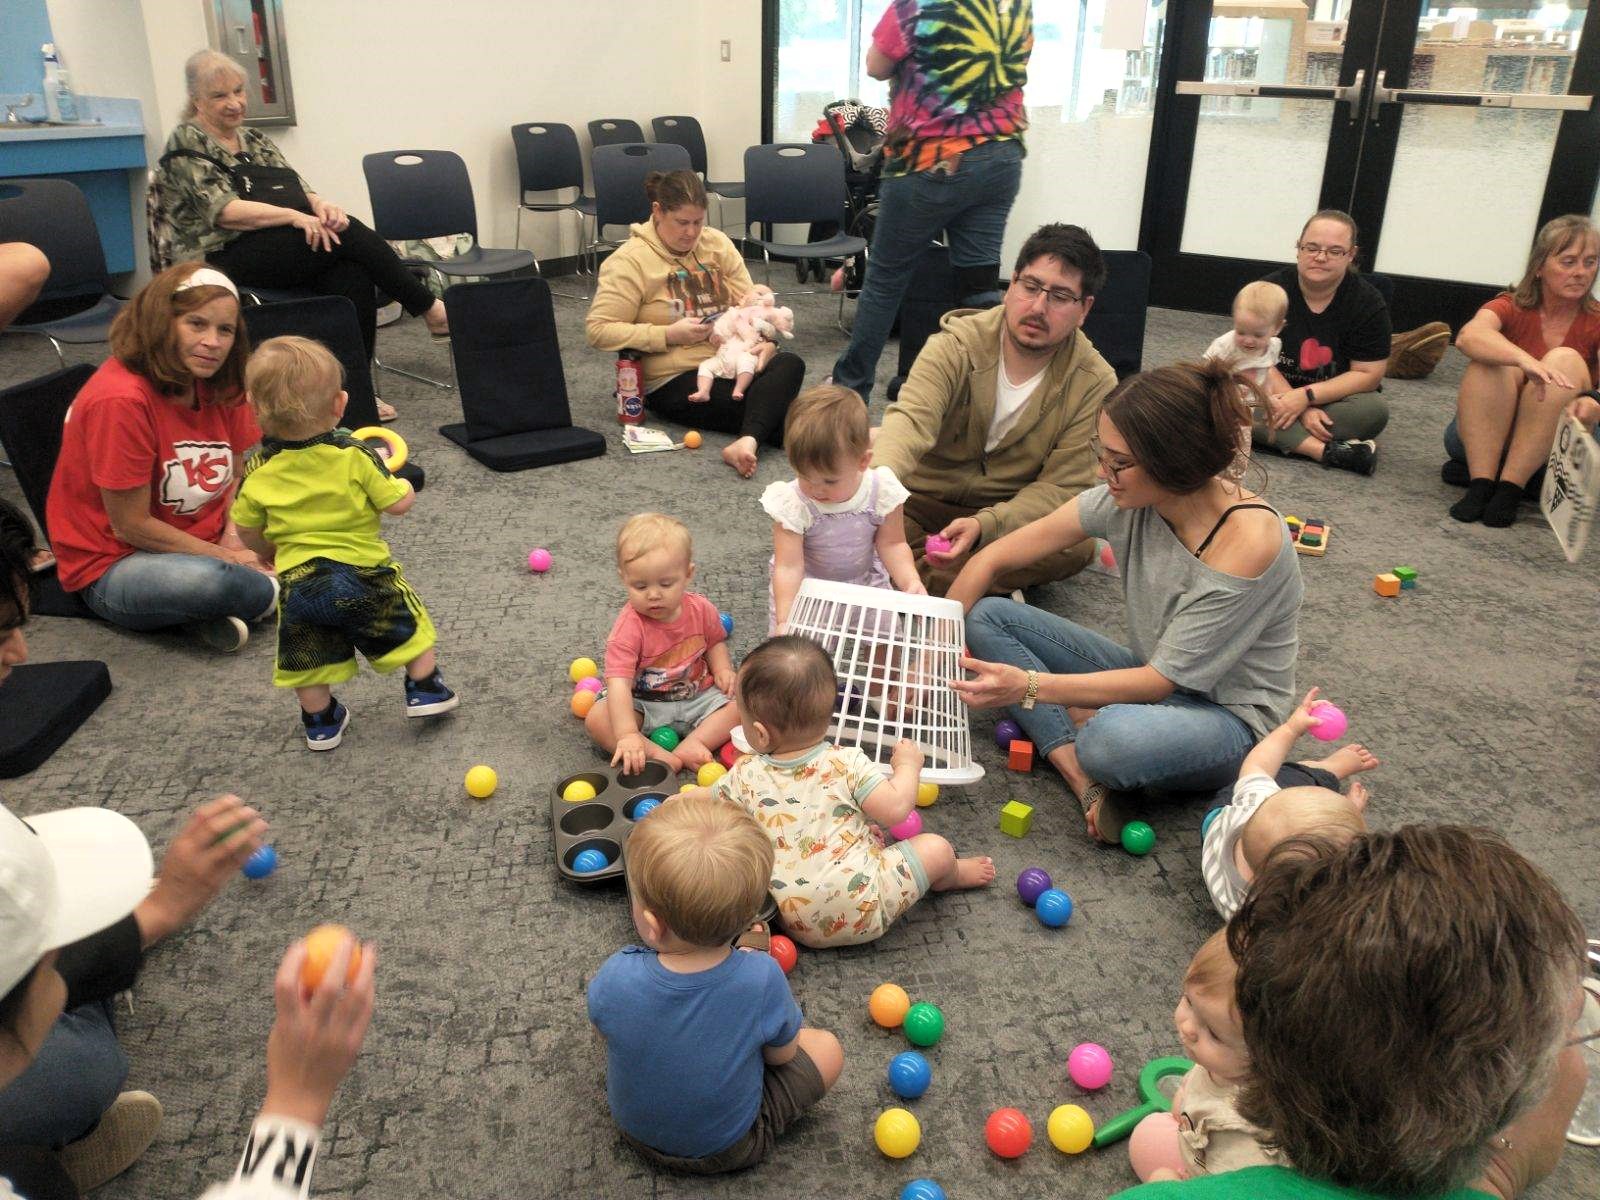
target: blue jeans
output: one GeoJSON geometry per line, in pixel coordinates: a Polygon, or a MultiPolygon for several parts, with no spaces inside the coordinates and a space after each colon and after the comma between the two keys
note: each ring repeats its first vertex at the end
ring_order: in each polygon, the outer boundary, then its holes
{"type": "MultiPolygon", "coordinates": [[[[1039,704],[1030,711],[1012,705],[1007,712],[1023,728],[1041,758],[1065,743],[1075,742],[1079,764],[1091,779],[1115,789],[1212,790],[1232,781],[1256,738],[1242,720],[1221,706],[1192,693],[1176,692],[1157,704],[1109,704],[1079,730],[1061,705],[1039,704]]],[[[1010,599],[988,597],[977,603],[966,620],[967,643],[974,657],[1054,674],[1076,674],[1139,667],[1147,664],[1130,649],[1070,621],[1010,599]]]]}
{"type": "MultiPolygon", "coordinates": [[[[863,287],[858,301],[849,344],[833,368],[833,383],[855,389],[865,400],[870,396],[879,359],[921,255],[942,230],[948,238],[951,265],[956,269],[994,266],[997,279],[1006,220],[1020,186],[1022,147],[1016,140],[985,142],[964,153],[954,172],[933,170],[883,179],[863,287]]],[[[963,305],[993,304],[1000,296],[992,291],[959,297],[963,305]]]]}
{"type": "Polygon", "coordinates": [[[1459,434],[1457,418],[1452,417],[1443,434],[1443,440],[1448,458],[1463,463],[1468,462],[1464,444],[1459,434]]]}
{"type": "Polygon", "coordinates": [[[200,555],[136,551],[116,563],[80,593],[90,609],[107,622],[142,632],[233,615],[249,623],[271,614],[278,593],[274,579],[250,567],[200,555]]]}
{"type": "Polygon", "coordinates": [[[36,1146],[57,1149],[90,1133],[115,1100],[128,1074],[128,1063],[117,1040],[112,1020],[111,999],[85,1004],[66,1012],[57,1020],[28,1069],[0,1091],[0,1144],[36,1146]]]}

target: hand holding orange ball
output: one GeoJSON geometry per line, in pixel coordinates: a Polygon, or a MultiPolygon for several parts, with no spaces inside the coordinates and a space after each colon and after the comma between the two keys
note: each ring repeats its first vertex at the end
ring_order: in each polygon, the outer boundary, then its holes
{"type": "Polygon", "coordinates": [[[305,938],[305,957],[300,970],[301,985],[305,992],[315,992],[322,982],[342,946],[349,941],[350,949],[346,980],[347,986],[355,984],[362,960],[362,949],[351,930],[339,924],[324,924],[313,929],[305,938]]]}

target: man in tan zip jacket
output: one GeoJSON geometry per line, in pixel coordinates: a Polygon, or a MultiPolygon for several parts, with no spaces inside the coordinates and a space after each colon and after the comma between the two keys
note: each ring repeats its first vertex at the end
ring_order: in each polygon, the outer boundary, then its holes
{"type": "MultiPolygon", "coordinates": [[[[947,314],[918,357],[894,404],[889,406],[874,444],[873,464],[891,467],[911,493],[904,507],[906,534],[930,592],[941,596],[974,550],[1047,514],[1094,483],[1096,464],[1090,441],[1101,404],[1117,382],[1115,373],[1079,328],[1107,277],[1103,257],[1089,233],[1076,225],[1049,224],[1036,231],[1023,246],[1002,305],[988,310],[958,310],[947,314]],[[931,531],[951,540],[950,554],[927,556],[924,541],[931,531]]],[[[1090,561],[1094,543],[1087,541],[996,579],[995,591],[1002,593],[1075,574],[1090,561]]]]}

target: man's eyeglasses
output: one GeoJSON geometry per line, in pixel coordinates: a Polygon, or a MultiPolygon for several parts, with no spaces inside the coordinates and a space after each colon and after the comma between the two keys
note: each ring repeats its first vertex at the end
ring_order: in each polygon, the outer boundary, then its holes
{"type": "Polygon", "coordinates": [[[1048,304],[1056,309],[1063,309],[1082,302],[1082,297],[1062,288],[1050,288],[1034,277],[1022,273],[1014,277],[1014,283],[1029,300],[1034,299],[1042,294],[1046,295],[1048,304]]]}
{"type": "Polygon", "coordinates": [[[1114,459],[1107,456],[1097,435],[1091,435],[1090,442],[1090,447],[1100,466],[1112,482],[1117,482],[1122,471],[1135,467],[1137,463],[1130,459],[1114,459]]]}
{"type": "Polygon", "coordinates": [[[1326,255],[1330,260],[1339,260],[1351,254],[1352,249],[1341,246],[1325,246],[1312,242],[1301,242],[1296,245],[1300,253],[1306,257],[1315,258],[1326,255]]]}

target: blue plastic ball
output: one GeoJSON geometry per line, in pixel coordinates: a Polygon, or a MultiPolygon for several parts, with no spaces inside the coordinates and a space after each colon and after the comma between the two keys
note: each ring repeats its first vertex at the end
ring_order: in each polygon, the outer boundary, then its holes
{"type": "Polygon", "coordinates": [[[591,847],[580,852],[575,856],[572,865],[574,871],[584,874],[596,872],[603,869],[609,865],[609,860],[603,851],[591,847]]]}
{"type": "Polygon", "coordinates": [[[1203,819],[1201,828],[1202,840],[1206,837],[1210,826],[1222,810],[1222,806],[1210,810],[1203,819]]]}
{"type": "Polygon", "coordinates": [[[1042,924],[1052,928],[1058,928],[1067,924],[1072,916],[1073,904],[1069,895],[1060,889],[1050,888],[1040,894],[1035,904],[1036,915],[1042,924]]]}
{"type": "Polygon", "coordinates": [[[931,1084],[931,1068],[925,1057],[916,1051],[907,1051],[895,1055],[888,1066],[887,1075],[890,1086],[897,1096],[906,1099],[914,1099],[923,1095],[931,1084]]]}
{"type": "Polygon", "coordinates": [[[731,637],[734,627],[734,620],[731,614],[726,612],[721,612],[720,617],[721,623],[726,635],[731,637]]]}
{"type": "Polygon", "coordinates": [[[632,819],[637,821],[642,819],[661,805],[662,800],[652,795],[639,800],[633,807],[632,819]]]}
{"type": "Polygon", "coordinates": [[[947,1200],[946,1192],[940,1185],[930,1179],[918,1179],[907,1183],[900,1193],[899,1200],[947,1200]]]}
{"type": "Polygon", "coordinates": [[[272,845],[262,845],[243,863],[242,872],[246,878],[254,880],[265,878],[274,872],[278,864],[278,857],[272,845]]]}

